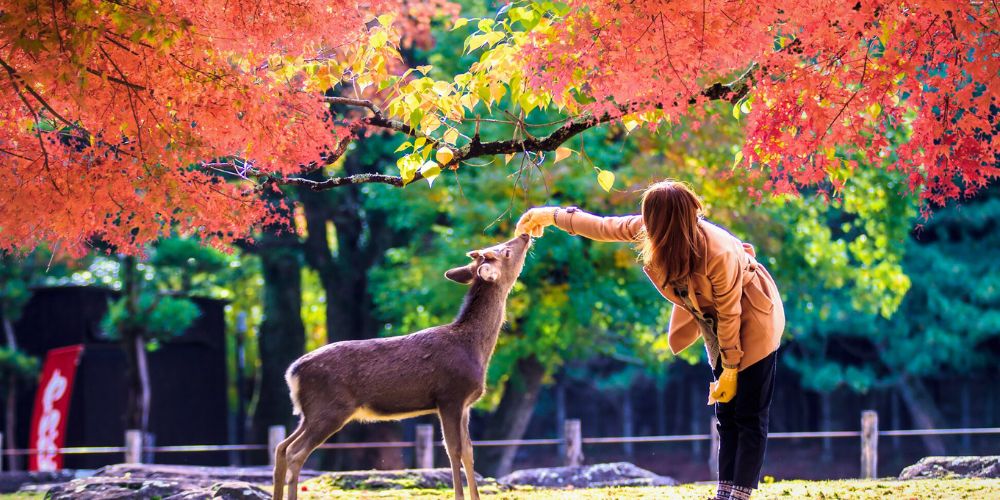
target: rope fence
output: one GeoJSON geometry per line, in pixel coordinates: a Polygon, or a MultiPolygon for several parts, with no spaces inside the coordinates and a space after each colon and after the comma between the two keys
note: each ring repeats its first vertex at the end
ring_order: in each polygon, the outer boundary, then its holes
{"type": "MultiPolygon", "coordinates": [[[[564,421],[563,437],[546,439],[490,440],[472,441],[475,447],[537,446],[564,446],[563,465],[580,465],[584,458],[582,446],[636,443],[667,443],[708,441],[712,444],[709,464],[714,477],[718,474],[718,433],[713,416],[710,434],[637,436],[627,437],[582,437],[582,424],[577,418],[564,421]]],[[[877,478],[878,437],[969,435],[1000,434],[1000,427],[972,428],[878,430],[878,413],[870,410],[861,413],[861,431],[769,432],[768,439],[860,438],[860,451],[861,479],[877,478]]],[[[141,432],[129,429],[125,434],[125,446],[68,447],[44,451],[50,454],[57,452],[66,455],[103,454],[124,454],[125,463],[142,463],[144,454],[159,453],[245,452],[267,450],[272,464],[276,447],[288,434],[284,426],[273,426],[268,430],[268,444],[179,445],[161,446],[144,446],[141,432]]],[[[397,441],[350,443],[325,443],[318,448],[335,450],[386,448],[415,449],[415,468],[434,468],[434,447],[444,447],[443,441],[434,439],[434,426],[427,424],[416,425],[416,436],[414,441],[397,441]]],[[[39,454],[38,449],[3,449],[0,456],[27,456],[39,454]]],[[[0,434],[0,447],[4,436],[0,434]]]]}

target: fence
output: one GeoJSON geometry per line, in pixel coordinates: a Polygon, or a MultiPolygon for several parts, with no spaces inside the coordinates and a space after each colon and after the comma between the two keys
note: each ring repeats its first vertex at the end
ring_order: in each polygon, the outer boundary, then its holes
{"type": "MultiPolygon", "coordinates": [[[[563,463],[570,466],[583,464],[583,445],[709,441],[711,452],[709,464],[713,477],[718,476],[718,448],[719,438],[713,416],[710,434],[621,437],[583,437],[581,421],[577,419],[564,420],[563,438],[507,440],[487,440],[473,441],[474,447],[507,446],[559,446],[564,448],[563,463]]],[[[860,478],[865,479],[878,478],[878,437],[883,436],[969,435],[1000,434],[1000,427],[982,428],[879,430],[877,412],[869,410],[861,413],[861,429],[856,431],[794,432],[779,432],[769,433],[768,439],[851,438],[860,438],[860,478]]],[[[283,425],[269,428],[267,445],[204,445],[144,446],[141,431],[129,430],[125,432],[125,446],[89,447],[66,447],[59,450],[63,454],[124,454],[124,463],[142,463],[144,453],[267,451],[272,464],[276,447],[288,435],[283,425]]],[[[434,468],[434,446],[444,446],[442,441],[434,440],[434,425],[421,424],[416,426],[415,441],[350,443],[325,443],[319,449],[406,448],[413,448],[415,468],[434,468]]],[[[4,450],[0,456],[38,454],[35,449],[4,450]]],[[[0,434],[0,448],[4,435],[0,434]]]]}

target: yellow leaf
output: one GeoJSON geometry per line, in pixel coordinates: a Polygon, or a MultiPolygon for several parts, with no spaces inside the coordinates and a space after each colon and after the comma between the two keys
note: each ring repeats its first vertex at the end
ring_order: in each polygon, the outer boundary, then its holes
{"type": "Polygon", "coordinates": [[[451,162],[454,157],[454,153],[450,148],[446,147],[440,147],[436,152],[435,156],[435,160],[441,165],[446,166],[451,162]]]}
{"type": "Polygon", "coordinates": [[[457,18],[452,28],[452,30],[456,30],[468,24],[468,19],[464,18],[457,18]]]}
{"type": "Polygon", "coordinates": [[[638,120],[631,116],[627,116],[622,119],[622,125],[626,128],[628,133],[634,130],[639,124],[638,120]]]}
{"type": "Polygon", "coordinates": [[[555,152],[556,155],[554,163],[557,163],[570,156],[574,151],[566,147],[558,147],[555,152]]]}
{"type": "Polygon", "coordinates": [[[610,192],[615,180],[615,173],[607,170],[598,169],[599,172],[597,177],[598,183],[606,192],[610,192]]]}
{"type": "Polygon", "coordinates": [[[882,109],[880,104],[876,102],[871,104],[867,109],[868,113],[874,118],[877,118],[881,113],[881,109],[882,109]]]}
{"type": "Polygon", "coordinates": [[[432,186],[433,182],[436,178],[441,172],[441,166],[437,163],[433,161],[427,161],[421,166],[419,171],[424,178],[427,179],[428,183],[432,186]]]}
{"type": "Polygon", "coordinates": [[[457,141],[459,136],[459,132],[454,128],[449,128],[443,135],[443,140],[450,144],[455,144],[457,141]]]}
{"type": "Polygon", "coordinates": [[[507,154],[504,156],[505,160],[505,164],[509,164],[512,159],[514,158],[515,154],[507,154]]]}
{"type": "Polygon", "coordinates": [[[378,16],[377,19],[381,26],[387,27],[391,26],[396,14],[388,13],[378,16]]]}
{"type": "Polygon", "coordinates": [[[734,169],[739,165],[742,160],[744,155],[742,150],[735,152],[734,158],[734,162],[732,168],[734,169]]]}

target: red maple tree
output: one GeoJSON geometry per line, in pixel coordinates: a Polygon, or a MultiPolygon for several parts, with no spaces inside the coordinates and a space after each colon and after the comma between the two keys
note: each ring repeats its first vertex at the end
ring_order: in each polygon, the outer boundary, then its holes
{"type": "MultiPolygon", "coordinates": [[[[2,0],[0,12],[0,250],[25,251],[45,242],[72,253],[83,253],[96,238],[125,253],[168,233],[196,234],[212,242],[246,237],[251,228],[271,216],[257,192],[283,182],[325,189],[349,183],[384,182],[401,186],[413,178],[382,173],[314,182],[296,176],[335,160],[366,130],[387,130],[435,144],[434,129],[452,134],[464,117],[442,112],[440,120],[396,115],[380,107],[398,87],[393,82],[415,80],[378,48],[425,35],[433,15],[455,14],[455,7],[443,1],[376,0],[370,3],[245,1],[139,2],[2,0]],[[334,121],[327,108],[331,101],[356,107],[361,115],[350,123],[334,121]],[[347,84],[362,90],[351,97],[324,97],[316,83],[347,84]],[[329,62],[356,56],[354,49],[365,51],[364,63],[332,71],[329,62]],[[382,12],[401,13],[393,29],[371,29],[391,22],[372,20],[382,12]],[[397,74],[374,83],[369,71],[397,74]]],[[[861,164],[901,170],[927,202],[939,204],[977,189],[998,175],[998,102],[994,84],[1000,71],[997,3],[973,1],[857,2],[804,1],[778,5],[720,0],[650,1],[573,0],[565,4],[521,2],[504,8],[503,26],[526,25],[527,42],[517,42],[516,62],[524,68],[520,81],[491,82],[485,93],[501,97],[507,88],[530,89],[573,114],[548,134],[481,140],[478,131],[453,152],[452,168],[479,156],[553,150],[581,131],[618,118],[666,124],[707,119],[705,101],[727,99],[744,118],[746,142],[734,161],[768,178],[765,189],[781,193],[824,182],[838,189],[861,164]]],[[[492,19],[469,36],[469,50],[512,43],[510,33],[495,36],[492,19]]],[[[459,85],[458,77],[440,87],[444,99],[459,85]]],[[[471,103],[468,114],[504,112],[471,103]]]]}

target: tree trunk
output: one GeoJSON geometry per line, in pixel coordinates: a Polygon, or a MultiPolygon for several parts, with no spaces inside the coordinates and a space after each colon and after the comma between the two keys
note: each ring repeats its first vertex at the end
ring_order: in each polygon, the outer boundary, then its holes
{"type": "MultiPolygon", "coordinates": [[[[820,392],[820,411],[821,415],[820,422],[820,430],[824,432],[828,432],[832,430],[832,394],[828,391],[820,392]]],[[[821,460],[824,463],[829,463],[833,460],[832,440],[830,437],[822,437],[821,460]]]]}
{"type": "MultiPolygon", "coordinates": [[[[306,189],[299,189],[299,196],[305,210],[308,234],[304,247],[306,262],[319,273],[326,297],[326,321],[328,342],[374,338],[379,335],[379,323],[374,314],[375,308],[369,286],[368,273],[379,261],[387,248],[403,241],[405,235],[394,234],[387,222],[386,214],[377,210],[364,209],[365,195],[358,186],[346,186],[335,191],[316,192],[306,189]],[[334,234],[330,235],[328,223],[332,223],[334,234]],[[330,246],[331,235],[335,239],[334,248],[330,246]]],[[[348,450],[333,455],[326,465],[333,469],[395,469],[404,467],[402,450],[393,448],[348,450]]],[[[401,439],[403,430],[397,422],[385,422],[350,427],[337,434],[337,442],[389,441],[401,439]]],[[[347,175],[376,171],[376,166],[370,163],[382,157],[378,151],[370,152],[360,149],[345,158],[343,167],[347,175]]]]}
{"type": "Polygon", "coordinates": [[[145,339],[138,319],[141,313],[139,301],[142,277],[136,268],[137,262],[134,256],[126,256],[124,260],[123,291],[125,297],[128,316],[122,329],[120,343],[126,358],[126,383],[128,392],[125,419],[125,428],[139,430],[145,435],[148,431],[150,396],[149,378],[145,347],[145,339]]]}
{"type": "MultiPolygon", "coordinates": [[[[634,418],[633,403],[630,386],[622,391],[622,431],[624,437],[629,438],[634,437],[634,418]]],[[[623,453],[631,460],[634,456],[634,443],[626,441],[623,445],[623,453]]]]}
{"type": "MultiPolygon", "coordinates": [[[[943,421],[934,401],[926,387],[920,380],[904,378],[898,384],[902,399],[910,413],[915,427],[921,429],[933,429],[938,427],[938,422],[943,421]]],[[[940,436],[921,436],[928,453],[937,456],[946,454],[944,443],[940,436]]]]}
{"type": "Polygon", "coordinates": [[[301,255],[297,236],[268,227],[262,237],[259,246],[255,249],[261,260],[262,277],[264,281],[262,297],[264,313],[257,338],[260,368],[257,404],[253,413],[254,430],[253,434],[255,442],[265,442],[268,428],[273,425],[294,426],[290,400],[284,374],[289,365],[305,352],[305,329],[301,316],[302,292],[301,271],[301,255]]]}
{"type": "MultiPolygon", "coordinates": [[[[4,427],[4,445],[9,450],[16,449],[16,427],[17,413],[16,415],[18,382],[16,377],[12,373],[9,377],[6,398],[5,418],[4,427]]],[[[12,323],[4,316],[3,323],[7,347],[13,350],[17,350],[17,343],[12,323]]],[[[17,455],[7,455],[8,470],[13,471],[21,470],[22,464],[21,456],[17,455]]]]}
{"type": "MultiPolygon", "coordinates": [[[[565,427],[564,423],[567,417],[566,406],[566,383],[564,377],[560,377],[555,386],[555,420],[556,428],[554,434],[561,439],[565,438],[564,433],[565,427]]],[[[565,441],[558,445],[558,450],[559,456],[565,456],[566,450],[565,441]]]]}
{"type": "MultiPolygon", "coordinates": [[[[542,386],[542,381],[545,374],[545,367],[533,356],[517,360],[515,372],[509,380],[497,409],[490,419],[484,435],[485,439],[492,440],[496,439],[511,440],[522,439],[529,424],[542,386]]],[[[517,446],[483,448],[481,454],[481,470],[496,477],[500,477],[511,472],[514,459],[518,450],[517,446]]]]}
{"type": "Polygon", "coordinates": [[[666,435],[666,414],[667,410],[666,406],[667,390],[669,379],[663,374],[659,374],[656,379],[655,391],[656,403],[656,435],[666,435]]]}
{"type": "MultiPolygon", "coordinates": [[[[703,389],[704,385],[699,382],[694,384],[687,384],[689,393],[689,397],[691,412],[688,417],[689,423],[689,432],[692,434],[698,434],[706,430],[710,430],[706,422],[702,421],[706,419],[704,410],[707,395],[703,389]]],[[[702,458],[704,447],[702,441],[691,441],[691,448],[695,457],[702,458]]]]}

